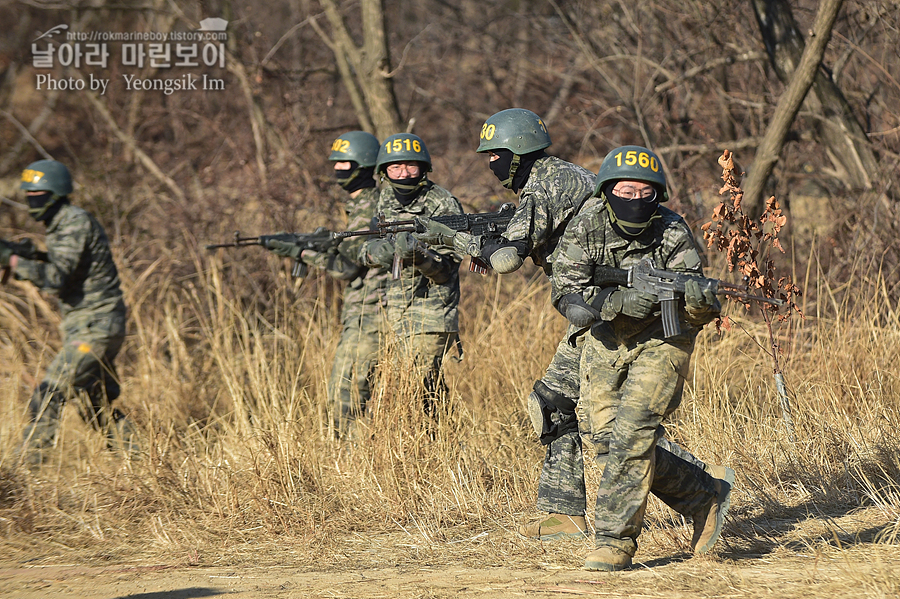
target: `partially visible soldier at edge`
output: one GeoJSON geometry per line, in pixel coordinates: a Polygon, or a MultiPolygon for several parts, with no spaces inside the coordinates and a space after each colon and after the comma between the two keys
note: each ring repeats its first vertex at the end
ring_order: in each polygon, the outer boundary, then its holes
{"type": "MultiPolygon", "coordinates": [[[[545,149],[551,145],[551,139],[541,118],[529,110],[515,108],[501,111],[489,117],[482,127],[477,152],[489,154],[491,170],[504,186],[519,195],[518,207],[500,241],[484,241],[423,219],[419,222],[427,231],[419,237],[425,242],[452,245],[462,252],[481,258],[501,274],[517,271],[528,256],[550,277],[553,273],[557,246],[568,224],[574,216],[602,203],[602,198],[593,197],[596,176],[586,169],[545,153],[545,149]]],[[[567,342],[576,330],[570,325],[542,379],[536,381],[528,400],[529,415],[542,444],[547,446],[538,486],[537,509],[549,513],[546,518],[518,527],[521,535],[546,541],[569,537],[579,537],[587,534],[583,455],[575,411],[580,396],[579,365],[581,358],[581,338],[575,347],[567,342]]],[[[660,465],[678,471],[687,469],[711,491],[714,484],[706,469],[717,473],[720,467],[706,465],[681,447],[661,438],[656,458],[660,465]]],[[[674,502],[681,492],[677,489],[662,490],[654,487],[653,491],[669,503],[674,502]]]]}
{"type": "MultiPolygon", "coordinates": [[[[296,245],[278,241],[269,242],[268,248],[278,255],[299,259],[309,265],[324,270],[330,275],[349,284],[344,288],[341,316],[342,330],[327,386],[327,399],[335,433],[340,437],[352,437],[357,419],[364,413],[371,394],[371,383],[378,354],[384,317],[385,289],[390,281],[390,270],[379,266],[366,267],[357,258],[365,238],[350,237],[331,250],[322,252],[306,249],[299,253],[296,245]]],[[[333,141],[329,158],[333,165],[336,183],[350,195],[344,205],[350,230],[367,229],[373,220],[378,194],[374,172],[380,144],[375,136],[363,131],[353,131],[342,134],[333,141]]]]}
{"type": "Polygon", "coordinates": [[[0,242],[0,266],[8,268],[17,280],[30,281],[41,290],[57,296],[62,314],[62,348],[50,364],[42,381],[35,390],[29,405],[30,422],[23,435],[22,460],[31,465],[38,465],[46,459],[46,451],[56,444],[63,404],[75,399],[82,419],[107,437],[109,447],[133,452],[137,449],[135,429],[121,412],[109,406],[121,393],[113,362],[125,338],[126,311],[118,274],[104,229],[92,215],[69,202],[69,195],[73,190],[71,176],[66,166],[55,160],[41,160],[31,164],[23,171],[20,189],[25,191],[31,217],[46,225],[47,252],[39,252],[30,240],[16,243],[0,242]]]}
{"type": "Polygon", "coordinates": [[[658,297],[605,281],[599,267],[628,268],[648,256],[659,269],[702,275],[701,260],[690,229],[679,215],[659,204],[668,200],[666,179],[657,155],[642,146],[623,146],[610,152],[601,164],[593,194],[605,201],[572,219],[559,245],[552,280],[552,302],[584,337],[581,365],[581,396],[577,406],[578,427],[583,441],[603,472],[598,491],[594,518],[596,549],[587,556],[584,567],[591,570],[621,570],[631,566],[651,490],[676,511],[695,520],[692,547],[697,554],[710,550],[722,528],[734,479],[733,469],[718,467],[720,476],[712,480],[697,466],[679,459],[667,465],[656,445],[666,432],[662,423],[680,404],[696,336],[705,324],[717,317],[721,308],[716,295],[693,282],[687,283],[679,309],[681,333],[665,338],[658,297]]]}
{"type": "MultiPolygon", "coordinates": [[[[399,277],[390,281],[387,290],[387,319],[400,344],[402,368],[413,367],[415,377],[424,383],[423,407],[426,413],[432,413],[436,401],[442,399],[446,390],[442,374],[444,356],[454,344],[460,353],[458,307],[460,298],[459,267],[462,258],[455,250],[445,248],[438,251],[426,249],[410,233],[402,232],[392,238],[370,238],[361,245],[359,257],[366,265],[392,268],[396,256],[400,261],[399,277]]],[[[464,213],[460,203],[450,192],[429,180],[428,173],[433,169],[430,155],[422,139],[410,133],[393,134],[382,142],[377,158],[376,171],[388,185],[383,185],[374,211],[390,221],[464,213]]]]}

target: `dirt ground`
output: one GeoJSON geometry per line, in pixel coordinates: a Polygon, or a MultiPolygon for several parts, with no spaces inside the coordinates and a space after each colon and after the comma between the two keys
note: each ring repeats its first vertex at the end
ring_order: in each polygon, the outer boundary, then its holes
{"type": "Polygon", "coordinates": [[[836,517],[818,515],[783,525],[773,522],[771,542],[746,544],[740,526],[732,524],[733,542],[724,537],[715,555],[696,557],[664,548],[666,531],[646,531],[647,540],[632,570],[616,573],[589,572],[580,568],[591,541],[530,542],[506,530],[491,530],[457,541],[438,542],[402,534],[365,535],[357,533],[334,539],[321,548],[303,540],[258,545],[240,552],[178,553],[167,558],[141,552],[106,554],[56,550],[37,557],[19,548],[0,549],[0,597],[22,599],[82,598],[101,599],[189,599],[220,596],[244,598],[415,598],[470,597],[478,599],[581,596],[677,599],[691,597],[761,597],[900,598],[900,547],[854,531],[873,530],[871,515],[859,512],[836,517]]]}

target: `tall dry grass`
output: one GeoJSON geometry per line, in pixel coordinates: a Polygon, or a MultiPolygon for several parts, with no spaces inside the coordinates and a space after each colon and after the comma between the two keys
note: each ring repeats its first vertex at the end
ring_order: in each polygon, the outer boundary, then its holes
{"type": "MultiPolygon", "coordinates": [[[[405,369],[383,368],[378,375],[369,416],[354,443],[335,440],[329,430],[324,387],[339,334],[337,287],[321,276],[291,282],[285,266],[265,256],[193,253],[176,267],[164,259],[141,263],[135,250],[119,252],[130,315],[129,337],[119,361],[123,391],[121,403],[142,431],[142,453],[132,459],[106,450],[104,440],[83,425],[73,410],[66,410],[58,450],[37,473],[19,467],[15,457],[30,392],[59,341],[52,328],[58,319],[49,303],[25,284],[0,289],[2,399],[0,410],[0,534],[10,550],[37,557],[75,552],[107,558],[174,555],[185,561],[256,559],[277,546],[308,567],[326,567],[335,560],[420,559],[423,551],[452,551],[481,563],[544,558],[541,549],[509,533],[519,521],[531,517],[542,453],[528,425],[523,402],[534,380],[542,375],[564,330],[562,318],[548,305],[548,282],[535,270],[504,277],[463,274],[462,332],[465,360],[445,364],[450,394],[434,418],[423,415],[416,398],[417,384],[405,369]]],[[[734,467],[739,477],[725,549],[766,552],[783,542],[784,522],[795,522],[812,512],[831,518],[868,506],[880,513],[879,540],[894,542],[900,527],[898,357],[900,350],[900,316],[885,289],[892,284],[881,271],[865,272],[835,288],[817,271],[818,255],[811,251],[795,279],[819,289],[805,307],[807,317],[779,327],[797,440],[788,440],[765,348],[769,337],[759,317],[733,305],[728,309],[739,327],[719,336],[711,325],[700,336],[684,401],[669,427],[669,435],[705,460],[734,467]]],[[[655,500],[650,507],[644,546],[667,552],[687,550],[689,533],[683,522],[655,500]]],[[[589,496],[599,474],[588,464],[589,496]]],[[[575,566],[581,546],[571,549],[575,566]]],[[[854,531],[836,531],[844,539],[854,531]]]]}

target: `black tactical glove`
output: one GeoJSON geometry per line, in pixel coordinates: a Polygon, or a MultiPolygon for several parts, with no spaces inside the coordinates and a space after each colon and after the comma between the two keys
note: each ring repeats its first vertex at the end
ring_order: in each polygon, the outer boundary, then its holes
{"type": "Polygon", "coordinates": [[[610,294],[607,300],[607,306],[618,314],[622,314],[639,320],[649,316],[658,302],[658,298],[654,295],[649,294],[633,289],[627,289],[625,290],[617,289],[610,294]]]}
{"type": "Polygon", "coordinates": [[[557,308],[567,319],[572,325],[578,328],[585,328],[590,326],[595,322],[601,318],[600,311],[593,306],[585,302],[580,293],[573,293],[563,296],[559,301],[557,308]]]}

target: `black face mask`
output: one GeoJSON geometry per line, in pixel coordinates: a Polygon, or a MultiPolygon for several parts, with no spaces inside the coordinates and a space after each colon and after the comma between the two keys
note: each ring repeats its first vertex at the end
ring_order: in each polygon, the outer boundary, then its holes
{"type": "Polygon", "coordinates": [[[350,194],[361,189],[370,188],[375,187],[376,183],[374,177],[374,166],[368,167],[361,167],[355,162],[350,162],[351,168],[347,170],[335,170],[335,179],[340,186],[350,194]]]}
{"type": "Polygon", "coordinates": [[[402,206],[407,206],[412,203],[421,192],[423,187],[421,184],[425,178],[425,172],[416,177],[411,177],[403,179],[395,179],[387,178],[389,183],[393,189],[396,198],[402,206]]]}
{"type": "Polygon", "coordinates": [[[30,195],[25,195],[29,206],[29,214],[38,221],[46,220],[48,217],[49,208],[55,203],[53,191],[46,191],[40,194],[30,195]]]}
{"type": "Polygon", "coordinates": [[[536,160],[546,156],[545,151],[541,150],[521,155],[516,155],[509,149],[499,149],[492,151],[500,157],[489,163],[490,168],[503,186],[517,193],[525,185],[530,175],[531,170],[536,160]]]}
{"type": "MultiPolygon", "coordinates": [[[[611,193],[617,181],[610,181],[603,188],[603,193],[611,209],[610,218],[614,227],[619,233],[631,238],[638,237],[650,224],[655,218],[659,218],[658,211],[659,205],[658,198],[651,202],[647,202],[640,199],[628,200],[611,193]]],[[[659,198],[659,189],[655,197],[659,198]]]]}

